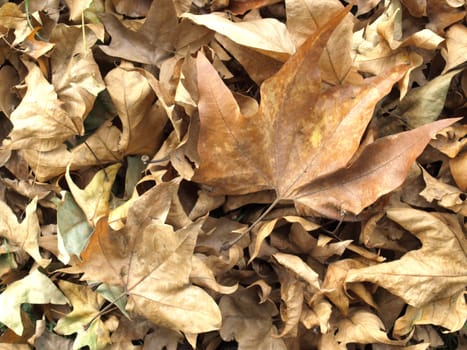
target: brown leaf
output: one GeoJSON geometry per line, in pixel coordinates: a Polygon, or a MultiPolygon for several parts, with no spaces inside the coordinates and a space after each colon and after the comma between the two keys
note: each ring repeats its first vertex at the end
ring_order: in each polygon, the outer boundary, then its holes
{"type": "Polygon", "coordinates": [[[165,223],[173,196],[178,187],[177,182],[168,182],[155,187],[136,200],[129,211],[126,227],[118,232],[113,232],[108,228],[105,218],[99,221],[86,249],[82,254],[82,262],[67,271],[84,271],[84,280],[96,280],[114,285],[123,286],[128,296],[127,310],[143,316],[158,325],[186,333],[197,333],[210,331],[220,327],[221,316],[216,304],[204,290],[190,284],[189,277],[192,267],[192,256],[196,241],[202,222],[198,221],[177,231],[165,223]]]}
{"type": "Polygon", "coordinates": [[[99,46],[103,52],[110,56],[119,57],[131,61],[160,66],[163,60],[169,57],[175,51],[174,43],[177,33],[178,22],[173,0],[154,0],[149,10],[145,22],[138,31],[134,31],[125,27],[121,21],[113,15],[108,13],[102,15],[101,19],[105,26],[106,30],[112,38],[109,46],[99,46]]]}
{"type": "Polygon", "coordinates": [[[263,83],[261,90],[262,96],[260,111],[255,117],[243,116],[231,93],[225,86],[209,63],[201,54],[198,58],[199,110],[201,123],[198,146],[200,163],[193,180],[209,185],[215,193],[241,194],[266,189],[275,189],[279,198],[297,198],[293,191],[313,179],[345,166],[356,150],[375,104],[402,75],[406,68],[400,67],[383,77],[369,79],[364,86],[343,85],[329,90],[322,95],[318,67],[311,63],[318,60],[332,29],[346,13],[342,13],[309,39],[275,76],[263,83]],[[350,135],[343,143],[343,135],[350,135]]]}
{"type": "Polygon", "coordinates": [[[385,137],[377,140],[363,149],[363,151],[357,160],[347,168],[340,170],[324,178],[319,179],[300,189],[300,195],[297,201],[310,207],[323,215],[336,217],[337,212],[344,210],[348,214],[357,214],[381,196],[393,190],[402,184],[416,158],[418,157],[436,132],[448,126],[458,119],[444,119],[413,130],[385,137]]]}
{"type": "Polygon", "coordinates": [[[440,214],[436,215],[423,211],[407,208],[389,208],[387,212],[388,217],[416,236],[422,243],[422,248],[408,252],[398,260],[359,269],[354,269],[349,271],[346,278],[346,283],[367,281],[375,283],[401,298],[410,305],[416,307],[421,307],[437,300],[449,297],[464,289],[467,282],[467,271],[465,263],[467,248],[467,242],[459,224],[455,227],[440,214]]]}
{"type": "Polygon", "coordinates": [[[284,342],[280,339],[273,338],[277,331],[272,323],[272,316],[278,313],[274,305],[269,302],[259,304],[255,291],[251,289],[245,289],[228,296],[223,296],[220,301],[219,306],[222,312],[223,322],[220,334],[223,340],[228,341],[235,340],[239,343],[238,350],[253,350],[286,349],[284,342]]]}
{"type": "Polygon", "coordinates": [[[0,220],[0,236],[6,238],[11,246],[9,248],[10,251],[23,250],[27,252],[40,266],[45,267],[50,263],[50,260],[42,258],[39,250],[39,246],[38,242],[41,231],[36,211],[37,203],[37,198],[34,198],[28,205],[26,208],[25,217],[21,223],[19,223],[17,217],[7,204],[0,200],[0,209],[1,213],[0,220]]]}

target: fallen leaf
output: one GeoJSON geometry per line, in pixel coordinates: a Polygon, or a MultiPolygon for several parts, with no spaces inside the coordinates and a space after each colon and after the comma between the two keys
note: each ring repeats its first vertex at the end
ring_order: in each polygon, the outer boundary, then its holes
{"type": "Polygon", "coordinates": [[[7,204],[0,200],[0,212],[2,213],[0,217],[0,235],[8,240],[9,244],[9,250],[13,251],[17,249],[26,251],[40,266],[45,267],[50,263],[50,259],[44,259],[40,254],[38,241],[41,233],[39,222],[36,211],[37,205],[37,197],[30,202],[26,208],[25,217],[21,223],[19,223],[17,217],[7,204]]]}
{"type": "Polygon", "coordinates": [[[243,45],[258,51],[263,54],[280,61],[286,60],[289,56],[295,52],[295,48],[291,40],[285,25],[275,19],[269,18],[238,22],[233,22],[224,16],[218,13],[214,13],[203,15],[197,15],[186,13],[181,16],[187,18],[199,25],[205,26],[210,29],[229,38],[231,40],[238,44],[243,45]]]}
{"type": "Polygon", "coordinates": [[[93,319],[99,315],[99,311],[105,300],[98,294],[91,290],[85,285],[79,285],[64,281],[60,281],[59,286],[61,290],[72,304],[73,311],[60,319],[54,329],[58,334],[69,335],[77,333],[73,346],[75,348],[81,348],[88,345],[91,350],[100,350],[105,348],[110,342],[110,337],[109,330],[100,318],[93,319]]]}
{"type": "Polygon", "coordinates": [[[73,182],[68,169],[65,175],[66,180],[74,199],[83,211],[91,224],[95,226],[101,218],[108,215],[109,211],[109,201],[111,193],[111,190],[121,164],[117,163],[97,172],[91,181],[83,191],[73,182]]]}
{"type": "Polygon", "coordinates": [[[385,137],[377,140],[364,148],[362,152],[353,164],[326,177],[314,181],[300,189],[300,196],[297,201],[324,215],[338,218],[339,213],[344,216],[360,213],[365,208],[371,204],[378,198],[400,186],[407,176],[414,161],[420,154],[436,132],[453,123],[459,119],[444,119],[423,126],[413,130],[385,137]]]}
{"type": "Polygon", "coordinates": [[[435,201],[440,206],[465,216],[467,215],[467,202],[464,197],[464,193],[456,187],[445,183],[431,176],[427,171],[422,168],[423,178],[426,185],[422,192],[419,194],[430,203],[435,201]]]}
{"type": "Polygon", "coordinates": [[[27,303],[32,304],[67,304],[68,300],[52,282],[49,278],[37,270],[35,270],[21,280],[9,284],[5,290],[0,295],[0,304],[2,311],[0,314],[0,321],[18,335],[23,334],[23,325],[21,319],[20,310],[21,304],[27,303]]]}
{"type": "Polygon", "coordinates": [[[25,79],[27,90],[25,95],[18,106],[11,114],[10,119],[13,125],[13,129],[9,136],[9,141],[6,146],[13,150],[20,149],[34,148],[43,152],[52,150],[56,148],[71,136],[80,135],[83,131],[82,118],[75,116],[71,116],[65,111],[53,85],[48,83],[37,64],[27,61],[23,61],[29,71],[25,79]]]}
{"type": "Polygon", "coordinates": [[[465,260],[467,248],[467,243],[461,232],[457,235],[453,230],[460,229],[447,224],[441,215],[434,215],[427,212],[409,208],[389,208],[386,212],[388,217],[416,236],[422,243],[422,247],[417,250],[410,251],[397,260],[359,269],[353,269],[348,272],[345,283],[361,282],[366,281],[374,283],[386,289],[393,294],[398,296],[411,306],[420,308],[427,304],[453,295],[464,289],[467,282],[467,270],[465,266],[465,260]]]}
{"type": "Polygon", "coordinates": [[[161,184],[150,190],[133,203],[129,211],[125,228],[117,232],[112,232],[108,227],[104,217],[99,221],[86,249],[82,254],[82,262],[67,272],[84,271],[83,280],[96,280],[113,285],[123,286],[128,296],[127,311],[141,315],[158,325],[186,333],[199,333],[220,328],[221,316],[216,303],[204,290],[189,283],[189,277],[192,266],[192,255],[202,220],[176,231],[165,223],[172,198],[170,188],[178,185],[173,182],[161,184]],[[200,303],[204,308],[199,308],[200,303]]]}
{"type": "Polygon", "coordinates": [[[238,350],[245,350],[254,349],[262,350],[273,349],[277,350],[286,348],[283,340],[272,337],[278,333],[272,322],[272,316],[278,313],[274,305],[268,302],[259,305],[255,291],[251,289],[238,290],[235,294],[222,297],[219,303],[223,319],[222,327],[220,330],[220,334],[223,340],[227,341],[236,340],[238,343],[238,350]]]}
{"type": "MultiPolygon", "coordinates": [[[[261,104],[259,113],[253,117],[243,116],[232,95],[204,56],[198,55],[198,69],[200,128],[198,146],[200,163],[192,180],[210,186],[214,194],[239,194],[274,188],[278,199],[303,199],[299,188],[314,180],[346,166],[356,151],[365,128],[371,117],[374,106],[390,89],[394,83],[405,73],[406,67],[398,67],[385,75],[367,80],[364,86],[341,85],[322,93],[318,66],[311,64],[319,58],[333,28],[346,15],[344,11],[306,41],[292,58],[286,62],[278,73],[263,83],[261,90],[261,104]],[[303,113],[304,109],[312,113],[303,113]],[[310,97],[304,99],[304,94],[310,97]]],[[[361,211],[364,207],[349,209],[353,213],[361,211]]],[[[454,121],[447,121],[445,127],[454,121]]],[[[415,158],[408,158],[409,163],[415,158]]]]}
{"type": "Polygon", "coordinates": [[[85,120],[93,106],[97,96],[105,87],[99,68],[93,57],[92,48],[98,39],[94,33],[88,29],[83,30],[80,28],[61,24],[56,26],[50,39],[50,41],[56,45],[50,57],[52,69],[52,83],[59,98],[62,102],[61,106],[66,112],[70,118],[80,120],[85,120]]]}
{"type": "Polygon", "coordinates": [[[405,340],[398,341],[389,339],[384,329],[385,329],[381,320],[373,313],[367,310],[359,308],[355,308],[350,311],[349,316],[340,320],[337,324],[336,342],[344,344],[353,343],[367,344],[380,343],[394,345],[401,345],[405,343],[405,340]]]}
{"type": "Polygon", "coordinates": [[[126,27],[115,15],[108,13],[101,14],[101,19],[105,26],[105,28],[111,37],[110,45],[106,46],[100,46],[100,48],[106,55],[122,58],[126,60],[159,66],[166,59],[172,55],[175,49],[174,42],[177,35],[177,30],[178,22],[173,0],[155,0],[152,4],[148,11],[146,19],[144,23],[138,31],[134,31],[126,27]]]}
{"type": "Polygon", "coordinates": [[[57,232],[58,246],[60,253],[58,257],[63,263],[68,264],[70,260],[70,253],[79,256],[86,246],[89,238],[93,231],[93,229],[86,216],[73,198],[72,193],[64,191],[62,194],[63,200],[57,204],[57,232]]]}
{"type": "Polygon", "coordinates": [[[404,315],[396,320],[394,327],[393,334],[398,337],[402,337],[411,332],[414,326],[419,325],[429,324],[441,326],[451,332],[455,332],[461,330],[464,325],[467,318],[467,306],[464,292],[461,292],[448,298],[442,299],[426,305],[420,308],[409,306],[408,307],[404,315]]]}

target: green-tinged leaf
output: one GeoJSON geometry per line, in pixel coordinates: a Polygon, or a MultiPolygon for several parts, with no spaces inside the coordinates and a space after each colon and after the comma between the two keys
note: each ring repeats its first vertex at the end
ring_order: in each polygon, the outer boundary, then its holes
{"type": "Polygon", "coordinates": [[[70,175],[69,170],[70,166],[68,166],[65,176],[69,187],[74,199],[85,214],[89,222],[94,226],[95,226],[99,219],[109,214],[109,201],[112,187],[121,164],[120,163],[116,163],[105,168],[96,173],[90,183],[82,190],[74,183],[70,175]]]}
{"type": "Polygon", "coordinates": [[[8,285],[5,291],[0,294],[0,322],[4,324],[18,335],[22,335],[23,331],[20,308],[22,304],[26,303],[31,304],[65,304],[69,303],[67,299],[57,287],[52,282],[49,278],[37,270],[35,270],[22,279],[8,285]]]}
{"type": "Polygon", "coordinates": [[[57,205],[57,233],[59,244],[59,249],[61,254],[60,258],[64,263],[68,263],[70,258],[69,254],[73,254],[79,256],[88,243],[88,240],[93,231],[92,227],[89,223],[85,215],[72,196],[70,192],[65,191],[63,194],[63,200],[57,205]]]}

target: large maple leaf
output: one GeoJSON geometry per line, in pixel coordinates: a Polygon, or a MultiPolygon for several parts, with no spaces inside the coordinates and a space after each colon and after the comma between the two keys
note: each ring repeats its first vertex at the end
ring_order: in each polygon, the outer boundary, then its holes
{"type": "Polygon", "coordinates": [[[199,165],[192,180],[209,186],[216,194],[243,194],[263,190],[275,190],[277,200],[290,199],[303,204],[320,214],[331,217],[339,217],[342,211],[352,214],[357,214],[380,197],[398,187],[404,180],[411,165],[424,148],[435,132],[451,124],[455,120],[444,120],[370,144],[366,149],[359,150],[361,139],[371,119],[376,105],[406,73],[408,65],[397,66],[382,75],[366,79],[362,85],[342,84],[323,90],[318,62],[332,32],[347,14],[346,9],[335,16],[311,36],[305,42],[277,73],[261,84],[261,102],[258,112],[253,115],[243,115],[232,93],[225,85],[207,59],[200,53],[197,59],[200,127],[198,143],[199,165]],[[358,152],[362,156],[349,165],[358,152]],[[316,182],[323,185],[318,190],[312,185],[316,182]],[[365,191],[369,187],[376,190],[365,191]],[[332,181],[326,182],[330,175],[332,181]]]}

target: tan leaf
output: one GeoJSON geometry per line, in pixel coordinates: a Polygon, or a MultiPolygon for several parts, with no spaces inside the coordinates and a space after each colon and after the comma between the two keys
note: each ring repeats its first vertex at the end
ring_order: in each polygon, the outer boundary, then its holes
{"type": "Polygon", "coordinates": [[[95,61],[92,54],[92,47],[97,40],[96,35],[89,29],[82,30],[81,28],[60,24],[55,27],[50,41],[56,44],[51,56],[52,78],[52,83],[59,98],[63,102],[62,107],[70,117],[84,120],[92,108],[97,96],[105,87],[98,66],[95,61]]]}
{"type": "Polygon", "coordinates": [[[417,250],[410,251],[397,260],[364,268],[349,270],[346,279],[346,283],[365,281],[375,283],[401,298],[410,305],[419,308],[431,302],[450,297],[464,289],[467,282],[467,269],[465,265],[465,260],[467,249],[467,242],[462,232],[456,233],[460,226],[453,227],[443,218],[442,214],[435,215],[423,211],[406,208],[390,208],[386,210],[388,217],[416,236],[422,243],[422,247],[417,250]]]}
{"type": "Polygon", "coordinates": [[[25,217],[20,224],[16,216],[7,204],[0,200],[0,212],[2,213],[0,219],[0,235],[8,240],[10,247],[9,249],[14,251],[16,249],[23,250],[27,252],[40,266],[45,267],[50,263],[50,260],[42,258],[39,250],[39,246],[38,242],[41,230],[36,212],[37,202],[37,198],[34,198],[28,205],[26,208],[25,217]]]}
{"type": "Polygon", "coordinates": [[[74,343],[74,348],[80,348],[86,345],[95,350],[104,349],[106,345],[110,343],[110,337],[109,330],[100,318],[93,319],[98,315],[99,311],[105,300],[97,293],[93,291],[88,287],[84,285],[79,285],[61,280],[59,284],[60,289],[72,304],[74,310],[59,320],[53,330],[59,334],[68,335],[77,333],[74,343]],[[87,323],[92,322],[90,327],[87,323]]]}
{"type": "Polygon", "coordinates": [[[255,291],[251,289],[238,290],[235,294],[222,297],[219,304],[222,313],[223,323],[219,333],[224,341],[237,340],[239,350],[268,350],[272,349],[277,350],[287,348],[282,340],[272,337],[278,333],[272,323],[272,316],[277,315],[277,310],[274,305],[269,302],[259,304],[255,291]]]}
{"type": "Polygon", "coordinates": [[[221,14],[217,13],[213,13],[204,15],[196,15],[189,13],[185,13],[182,17],[187,18],[199,25],[205,26],[210,29],[229,38],[231,40],[238,44],[246,46],[277,60],[282,61],[286,60],[289,56],[295,52],[295,48],[290,38],[285,25],[273,18],[236,22],[230,20],[221,14]]]}
{"type": "Polygon", "coordinates": [[[460,24],[455,24],[448,29],[446,36],[446,49],[443,48],[441,52],[443,56],[446,61],[446,65],[444,69],[444,73],[460,65],[466,61],[467,53],[467,29],[464,25],[460,24]]]}
{"type": "Polygon", "coordinates": [[[332,216],[332,212],[345,211],[344,216],[350,213],[358,213],[364,208],[373,203],[375,198],[378,198],[401,185],[415,160],[429,142],[431,138],[436,132],[453,123],[458,119],[444,119],[413,130],[385,137],[377,140],[364,148],[357,160],[347,168],[338,171],[326,177],[317,180],[303,187],[300,191],[300,197],[296,200],[327,216],[332,216]]]}
{"type": "Polygon", "coordinates": [[[213,272],[197,255],[192,255],[192,269],[190,273],[190,281],[198,285],[199,286],[206,287],[218,293],[225,294],[231,294],[235,292],[238,288],[238,284],[230,286],[226,286],[219,284],[216,280],[213,272]]]}
{"type": "Polygon", "coordinates": [[[68,304],[67,299],[48,277],[36,270],[35,270],[22,279],[8,285],[6,289],[0,294],[0,304],[2,311],[0,314],[0,321],[12,330],[18,335],[23,334],[23,325],[21,319],[20,310],[21,304],[25,303],[34,304],[68,304]]]}
{"type": "Polygon", "coordinates": [[[451,173],[457,185],[462,192],[467,192],[467,179],[465,175],[467,172],[467,152],[464,152],[449,161],[449,165],[451,173]]]}
{"type": "Polygon", "coordinates": [[[338,343],[346,344],[351,343],[370,344],[375,343],[379,343],[395,345],[401,345],[405,343],[405,340],[397,341],[389,339],[385,331],[384,330],[385,328],[381,320],[373,313],[364,309],[355,308],[351,310],[347,318],[341,319],[337,324],[338,331],[335,337],[338,343]]]}
{"type": "Polygon", "coordinates": [[[177,33],[178,22],[173,0],[154,0],[149,10],[145,22],[138,31],[134,31],[124,26],[122,22],[116,17],[109,13],[103,14],[101,18],[107,31],[111,37],[110,45],[106,46],[100,46],[100,49],[109,56],[119,57],[126,60],[148,64],[159,65],[172,54],[175,48],[174,44],[177,33]]]}
{"type": "MultiPolygon", "coordinates": [[[[353,28],[353,16],[349,14],[335,29],[328,42],[320,59],[320,63],[323,81],[332,85],[344,83],[348,79],[358,81],[362,79],[356,72],[351,72],[353,60],[351,55],[353,28]]],[[[343,8],[342,3],[337,0],[316,1],[310,0],[286,0],[287,26],[296,45],[301,45],[312,33],[316,31],[322,26],[331,18],[343,8]]]]}
{"type": "Polygon", "coordinates": [[[460,330],[464,325],[467,318],[467,305],[465,299],[465,292],[461,292],[448,298],[441,299],[426,305],[420,308],[409,306],[408,307],[403,316],[396,320],[393,332],[396,337],[401,337],[411,332],[414,326],[418,325],[431,324],[440,326],[446,329],[450,332],[455,332],[460,330]]]}
{"type": "Polygon", "coordinates": [[[73,182],[68,169],[65,174],[66,180],[74,199],[83,211],[91,224],[96,225],[99,220],[109,214],[109,203],[111,191],[117,173],[121,166],[121,164],[117,163],[99,171],[96,174],[83,191],[73,182]]]}
{"type": "Polygon", "coordinates": [[[130,64],[123,64],[108,73],[105,78],[106,85],[110,95],[116,107],[119,118],[122,123],[122,134],[119,140],[118,146],[120,150],[126,154],[153,154],[162,142],[162,135],[167,119],[165,113],[158,112],[160,105],[156,104],[157,98],[144,75],[130,64]]]}
{"type": "Polygon", "coordinates": [[[9,136],[10,140],[7,144],[10,149],[17,149],[34,148],[43,151],[49,151],[54,149],[71,136],[79,135],[83,132],[83,127],[81,118],[71,116],[66,112],[57,96],[54,86],[48,83],[37,64],[27,61],[23,61],[29,71],[25,79],[27,90],[25,95],[18,106],[11,114],[10,119],[13,124],[13,129],[9,136]]]}
{"type": "Polygon", "coordinates": [[[320,290],[320,286],[319,275],[308,265],[299,257],[294,255],[282,253],[276,253],[272,255],[278,263],[296,274],[296,276],[303,280],[312,289],[309,289],[313,292],[320,290]]]}
{"type": "Polygon", "coordinates": [[[303,309],[304,293],[304,283],[298,280],[284,268],[275,268],[277,274],[278,274],[280,285],[280,291],[281,299],[280,312],[281,318],[284,324],[280,333],[276,337],[282,337],[286,336],[293,337],[297,337],[298,333],[298,326],[303,309]]]}
{"type": "Polygon", "coordinates": [[[190,284],[189,277],[192,267],[192,258],[197,236],[203,221],[196,222],[175,232],[172,226],[165,224],[172,199],[172,190],[179,188],[176,182],[161,184],[148,191],[134,202],[128,213],[128,218],[125,228],[118,232],[111,232],[103,218],[99,222],[86,250],[82,254],[82,262],[68,271],[84,271],[84,280],[98,280],[110,284],[123,286],[128,294],[127,310],[145,317],[154,323],[178,331],[194,334],[219,329],[221,321],[221,315],[216,303],[203,289],[190,284]]]}
{"type": "Polygon", "coordinates": [[[431,176],[426,170],[422,168],[423,176],[426,186],[422,192],[419,194],[429,202],[435,202],[440,206],[467,217],[467,202],[464,197],[464,193],[456,187],[445,183],[431,176]]]}

